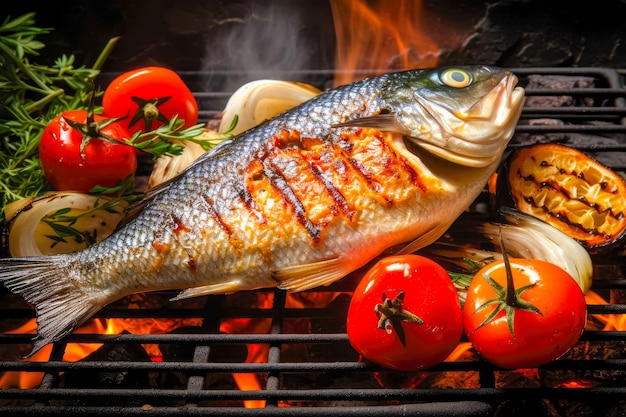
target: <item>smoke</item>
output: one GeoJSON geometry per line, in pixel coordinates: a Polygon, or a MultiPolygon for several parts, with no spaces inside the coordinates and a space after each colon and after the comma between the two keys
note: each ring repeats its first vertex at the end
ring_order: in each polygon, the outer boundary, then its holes
{"type": "Polygon", "coordinates": [[[217,26],[210,33],[206,43],[206,53],[202,63],[203,69],[210,79],[206,80],[207,85],[219,84],[219,88],[226,91],[234,90],[245,82],[260,78],[285,79],[285,73],[301,71],[317,67],[319,60],[316,56],[319,46],[319,32],[315,27],[311,27],[310,7],[303,7],[303,2],[270,0],[261,2],[252,2],[225,10],[228,15],[213,22],[217,26]]]}

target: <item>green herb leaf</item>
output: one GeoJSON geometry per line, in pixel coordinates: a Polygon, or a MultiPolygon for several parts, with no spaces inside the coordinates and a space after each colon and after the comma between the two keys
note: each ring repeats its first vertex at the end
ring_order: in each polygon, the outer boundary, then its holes
{"type": "MultiPolygon", "coordinates": [[[[60,113],[68,110],[88,108],[90,93],[93,89],[93,80],[99,73],[98,68],[77,67],[73,55],[63,55],[55,60],[52,66],[40,65],[35,60],[46,46],[37,37],[51,32],[52,29],[36,27],[34,12],[16,18],[6,17],[0,27],[0,223],[4,218],[4,208],[8,203],[22,198],[39,194],[49,187],[41,169],[38,152],[38,146],[43,131],[49,122],[60,113]]],[[[101,57],[107,56],[115,42],[110,42],[101,53],[101,57]]],[[[102,59],[98,59],[97,64],[102,65],[102,59]]]]}

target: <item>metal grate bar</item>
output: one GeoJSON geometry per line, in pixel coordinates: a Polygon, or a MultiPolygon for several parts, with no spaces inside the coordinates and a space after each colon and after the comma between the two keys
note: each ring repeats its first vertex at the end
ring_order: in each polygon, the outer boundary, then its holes
{"type": "MultiPolygon", "coordinates": [[[[260,290],[261,294],[271,298],[271,306],[262,308],[238,302],[237,295],[206,297],[188,309],[175,306],[128,309],[124,303],[115,303],[96,314],[96,319],[202,319],[202,325],[179,333],[159,334],[72,334],[61,343],[55,343],[49,362],[26,362],[12,359],[0,361],[0,370],[44,374],[41,385],[31,389],[0,389],[0,410],[3,416],[22,415],[151,415],[300,416],[387,415],[452,416],[494,416],[499,404],[505,401],[589,401],[601,410],[626,400],[626,358],[623,353],[626,330],[588,330],[579,341],[591,349],[609,346],[606,358],[562,359],[540,367],[537,372],[562,377],[581,378],[592,386],[584,389],[527,386],[512,389],[502,388],[502,380],[515,372],[499,369],[480,359],[448,361],[421,373],[428,378],[443,374],[474,377],[475,381],[466,388],[440,388],[416,385],[407,382],[416,375],[390,371],[360,360],[350,348],[345,328],[315,327],[316,323],[340,323],[345,320],[345,309],[325,307],[289,307],[289,295],[279,290],[260,290]],[[74,362],[63,361],[63,354],[71,343],[100,343],[107,347],[150,345],[173,346],[191,352],[188,358],[171,358],[162,362],[93,360],[74,362]],[[110,373],[166,376],[177,375],[184,380],[179,387],[148,387],[143,385],[118,387],[75,387],[62,385],[65,376],[82,373],[92,375],[110,373]],[[243,349],[254,344],[267,348],[267,359],[258,363],[250,363],[240,358],[235,361],[217,360],[212,356],[221,351],[243,349]],[[215,388],[209,384],[211,376],[223,376],[227,379],[240,374],[256,374],[262,388],[244,390],[234,387],[215,388]],[[241,332],[236,334],[219,334],[220,327],[225,321],[246,319],[269,322],[268,333],[241,332]],[[242,408],[245,401],[265,401],[265,407],[257,409],[242,408]],[[330,352],[319,356],[294,356],[293,351],[330,352]],[[292,332],[290,326],[304,322],[310,327],[292,332]],[[340,386],[345,377],[352,379],[349,385],[340,386]]],[[[534,88],[526,90],[529,97],[571,96],[575,101],[572,107],[525,107],[512,148],[532,141],[555,140],[594,154],[602,153],[616,155],[608,166],[626,170],[626,89],[622,83],[626,71],[603,68],[513,68],[523,85],[534,75],[580,76],[593,78],[594,87],[550,90],[534,88]],[[553,119],[563,123],[539,124],[535,119],[553,119]],[[588,107],[576,104],[589,98],[588,107]]],[[[599,317],[626,315],[626,270],[621,256],[600,259],[603,263],[592,288],[612,300],[608,304],[589,304],[588,312],[599,317]]],[[[208,120],[219,114],[232,92],[222,91],[224,78],[240,75],[254,79],[254,74],[214,71],[209,73],[190,72],[180,74],[198,89],[195,94],[202,106],[201,120],[208,120]],[[208,92],[202,92],[201,86],[212,86],[208,92]]],[[[275,78],[309,82],[321,88],[330,86],[335,72],[327,70],[275,72],[275,78]]],[[[351,292],[363,271],[358,271],[329,287],[308,292],[311,296],[351,292]]],[[[24,321],[34,317],[34,310],[24,307],[0,309],[0,321],[24,321]]],[[[30,343],[31,334],[0,334],[0,347],[30,343]]],[[[15,296],[0,292],[0,305],[15,300],[15,296]]],[[[362,76],[374,75],[380,71],[361,71],[362,76]]],[[[171,294],[163,291],[163,300],[169,299],[171,294]]]]}
{"type": "MultiPolygon", "coordinates": [[[[73,390],[58,389],[51,393],[33,391],[22,397],[39,399],[43,401],[51,399],[73,401],[113,402],[137,400],[149,404],[161,401],[192,401],[197,402],[215,400],[306,400],[325,401],[332,400],[340,402],[361,401],[417,401],[421,403],[455,401],[479,401],[492,402],[519,399],[527,400],[549,398],[592,400],[605,399],[626,394],[626,387],[601,387],[582,389],[556,388],[518,388],[514,389],[492,388],[461,389],[455,388],[437,389],[399,389],[395,388],[381,389],[322,389],[306,392],[302,390],[284,390],[273,392],[262,390],[253,391],[221,390],[126,390],[111,389],[73,390]]],[[[11,394],[19,395],[13,390],[0,391],[0,398],[11,394]]],[[[290,408],[286,407],[279,410],[281,412],[290,408]]],[[[21,407],[25,412],[29,408],[21,407]]]]}
{"type": "MultiPolygon", "coordinates": [[[[460,401],[451,403],[445,402],[418,404],[409,404],[386,406],[356,407],[338,407],[294,408],[280,409],[280,415],[290,417],[360,416],[364,417],[385,415],[389,417],[430,416],[452,417],[459,416],[476,417],[492,415],[492,406],[484,402],[472,401],[460,401]]],[[[276,415],[276,410],[271,408],[261,409],[231,409],[215,407],[196,408],[162,407],[151,409],[147,409],[139,407],[121,410],[111,407],[54,407],[32,408],[25,413],[23,409],[12,407],[3,410],[3,416],[43,415],[47,417],[74,415],[127,416],[144,416],[148,413],[155,416],[181,416],[194,415],[224,417],[253,416],[263,417],[276,415]]]]}

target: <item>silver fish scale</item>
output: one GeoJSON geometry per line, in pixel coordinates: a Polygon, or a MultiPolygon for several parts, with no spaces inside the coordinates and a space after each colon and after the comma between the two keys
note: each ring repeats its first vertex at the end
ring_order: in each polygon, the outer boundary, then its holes
{"type": "MultiPolygon", "coordinates": [[[[207,214],[207,201],[211,201],[214,214],[225,216],[233,203],[242,204],[243,180],[243,171],[268,142],[273,137],[283,130],[300,132],[301,136],[335,141],[339,138],[333,131],[332,126],[353,119],[377,114],[383,105],[379,98],[381,87],[388,83],[387,75],[329,91],[303,104],[280,115],[266,123],[241,134],[232,140],[221,144],[208,153],[183,175],[171,184],[167,190],[159,195],[130,223],[107,239],[80,253],[79,275],[89,276],[95,286],[105,288],[117,282],[127,290],[129,280],[134,284],[129,292],[144,287],[155,289],[154,271],[155,241],[169,247],[180,242],[172,231],[179,224],[188,228],[197,239],[203,240],[197,230],[209,226],[213,229],[219,229],[212,216],[207,214]],[[99,270],[101,279],[91,278],[93,270],[99,270]]],[[[203,268],[223,269],[226,261],[215,251],[211,254],[211,243],[199,243],[188,251],[203,268]]],[[[188,273],[177,265],[170,265],[170,277],[163,284],[164,288],[173,287],[198,286],[197,275],[188,273]]],[[[268,286],[269,264],[259,265],[252,259],[248,273],[257,275],[244,277],[247,281],[259,279],[259,286],[268,286]]],[[[288,245],[282,249],[282,257],[298,261],[308,261],[298,245],[288,245]]],[[[251,224],[259,219],[250,219],[251,224]]]]}

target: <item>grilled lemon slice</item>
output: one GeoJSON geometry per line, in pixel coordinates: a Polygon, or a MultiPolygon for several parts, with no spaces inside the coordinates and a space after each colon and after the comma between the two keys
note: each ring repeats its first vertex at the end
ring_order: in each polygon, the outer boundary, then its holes
{"type": "Polygon", "coordinates": [[[518,209],[523,212],[535,216],[556,227],[589,248],[597,248],[612,244],[624,236],[626,229],[626,181],[617,173],[578,150],[565,146],[554,144],[540,144],[519,149],[513,155],[509,165],[508,180],[512,196],[518,209]]]}

